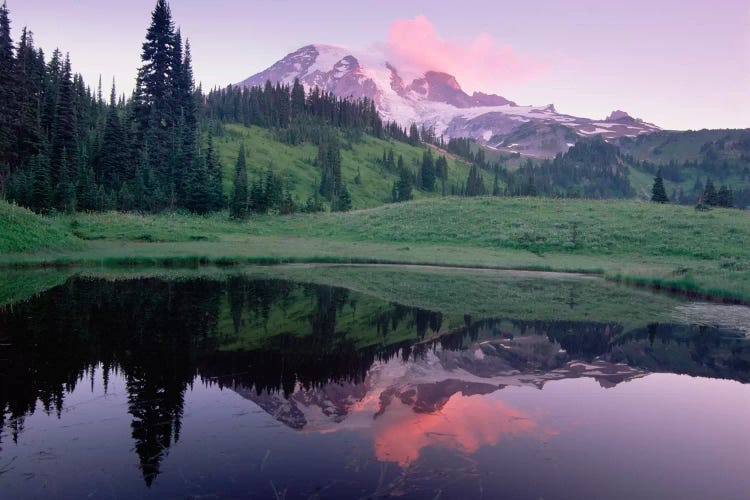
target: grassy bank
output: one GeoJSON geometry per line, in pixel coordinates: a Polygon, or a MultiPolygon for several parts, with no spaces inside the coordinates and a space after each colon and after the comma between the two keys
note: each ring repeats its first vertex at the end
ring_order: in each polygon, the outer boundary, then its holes
{"type": "Polygon", "coordinates": [[[244,222],[230,221],[224,213],[203,217],[173,214],[147,216],[113,213],[40,218],[42,222],[68,231],[86,241],[83,249],[75,242],[65,249],[5,252],[0,257],[1,265],[80,264],[106,264],[340,262],[369,262],[427,264],[602,273],[613,279],[750,301],[750,217],[747,212],[718,209],[703,213],[689,207],[622,201],[562,200],[531,198],[440,198],[341,214],[326,214],[256,217],[244,222]]]}

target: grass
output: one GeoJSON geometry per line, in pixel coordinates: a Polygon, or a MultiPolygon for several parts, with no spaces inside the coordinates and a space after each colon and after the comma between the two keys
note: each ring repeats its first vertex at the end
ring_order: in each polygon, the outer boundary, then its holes
{"type": "Polygon", "coordinates": [[[63,251],[47,249],[0,255],[0,265],[79,264],[154,264],[323,262],[400,263],[602,273],[611,278],[633,283],[750,301],[750,218],[745,211],[717,209],[703,213],[687,207],[627,201],[564,200],[533,198],[439,198],[340,214],[304,214],[289,216],[259,216],[244,222],[230,221],[225,213],[203,217],[176,214],[140,215],[113,213],[50,217],[34,223],[74,231],[87,241],[84,249],[75,244],[63,251]]]}
{"type": "Polygon", "coordinates": [[[74,249],[83,247],[79,239],[74,236],[67,225],[64,226],[60,220],[40,217],[29,210],[0,201],[0,254],[22,252],[34,252],[42,250],[59,249],[74,249]]]}

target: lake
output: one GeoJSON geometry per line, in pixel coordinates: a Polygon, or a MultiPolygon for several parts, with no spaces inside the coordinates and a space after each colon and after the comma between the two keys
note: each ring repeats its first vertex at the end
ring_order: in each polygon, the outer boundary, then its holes
{"type": "Polygon", "coordinates": [[[0,309],[0,490],[2,498],[489,498],[620,498],[745,499],[750,491],[750,317],[745,307],[701,303],[617,285],[588,276],[365,266],[286,266],[274,268],[9,272],[0,277],[6,294],[0,309]]]}

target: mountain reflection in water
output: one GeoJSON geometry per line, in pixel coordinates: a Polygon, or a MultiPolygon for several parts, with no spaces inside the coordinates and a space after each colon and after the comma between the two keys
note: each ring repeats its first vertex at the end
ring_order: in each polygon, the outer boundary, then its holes
{"type": "MultiPolygon", "coordinates": [[[[79,418],[95,420],[103,410],[97,398],[122,400],[121,415],[128,414],[129,436],[145,484],[151,488],[158,480],[171,449],[184,442],[187,397],[200,385],[207,390],[230,389],[300,436],[365,435],[375,461],[409,471],[434,450],[449,450],[454,456],[472,457],[487,447],[529,440],[542,444],[566,431],[571,422],[555,421],[543,407],[522,407],[502,396],[527,387],[536,391],[555,381],[589,380],[606,389],[659,372],[750,383],[750,342],[741,331],[686,324],[652,324],[633,327],[606,321],[564,321],[517,318],[471,318],[390,303],[341,288],[274,280],[236,277],[223,281],[198,280],[168,281],[153,279],[110,281],[78,278],[20,304],[0,310],[0,353],[3,360],[0,382],[0,484],[14,486],[14,461],[24,450],[28,421],[41,414],[56,418],[59,425],[48,424],[50,433],[66,433],[66,413],[91,412],[79,418]],[[87,410],[78,402],[88,390],[87,410]]],[[[386,489],[383,471],[372,476],[378,494],[418,493],[392,478],[386,489]]],[[[31,447],[37,439],[33,425],[28,431],[31,447]]],[[[736,403],[747,413],[748,399],[736,403]]],[[[478,474],[479,462],[469,475],[478,474]]]]}

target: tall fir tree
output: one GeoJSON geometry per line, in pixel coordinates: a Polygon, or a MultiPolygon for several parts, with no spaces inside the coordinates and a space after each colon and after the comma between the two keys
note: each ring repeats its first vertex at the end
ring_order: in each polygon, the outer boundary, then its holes
{"type": "MultiPolygon", "coordinates": [[[[134,96],[135,116],[139,133],[138,141],[143,148],[148,142],[149,156],[149,167],[153,172],[160,194],[161,204],[166,205],[175,198],[174,192],[170,197],[170,193],[174,188],[174,180],[170,175],[174,162],[176,134],[175,127],[175,96],[178,92],[178,82],[181,69],[178,63],[181,47],[175,30],[170,8],[167,0],[157,0],[142,48],[142,65],[139,69],[134,96]]],[[[200,162],[192,162],[193,167],[200,162]]]]}
{"type": "Polygon", "coordinates": [[[718,194],[716,190],[713,182],[711,178],[707,178],[705,188],[702,196],[704,204],[711,206],[718,206],[718,194]]]}
{"type": "Polygon", "coordinates": [[[128,139],[120,118],[116,100],[116,89],[114,79],[110,95],[110,103],[108,108],[101,142],[95,163],[95,170],[98,183],[104,185],[107,190],[112,191],[118,190],[124,182],[132,177],[133,172],[129,172],[130,156],[128,149],[128,139]]]}
{"type": "Polygon", "coordinates": [[[668,203],[669,201],[666,192],[662,176],[662,172],[661,168],[659,168],[655,177],[654,182],[652,188],[652,194],[651,201],[658,203],[668,203]]]}
{"type": "Polygon", "coordinates": [[[423,190],[431,192],[434,191],[436,178],[435,168],[433,156],[431,150],[424,151],[420,170],[421,186],[423,190]]]}
{"type": "Polygon", "coordinates": [[[248,214],[248,198],[249,198],[245,148],[243,143],[238,154],[237,162],[235,167],[234,184],[232,196],[230,203],[230,214],[233,218],[244,219],[248,214]]]}
{"type": "Polygon", "coordinates": [[[14,160],[13,139],[13,124],[16,111],[16,87],[14,69],[14,60],[13,43],[11,37],[10,20],[7,5],[4,1],[0,9],[0,199],[4,196],[6,179],[10,173],[11,164],[14,160]]]}

